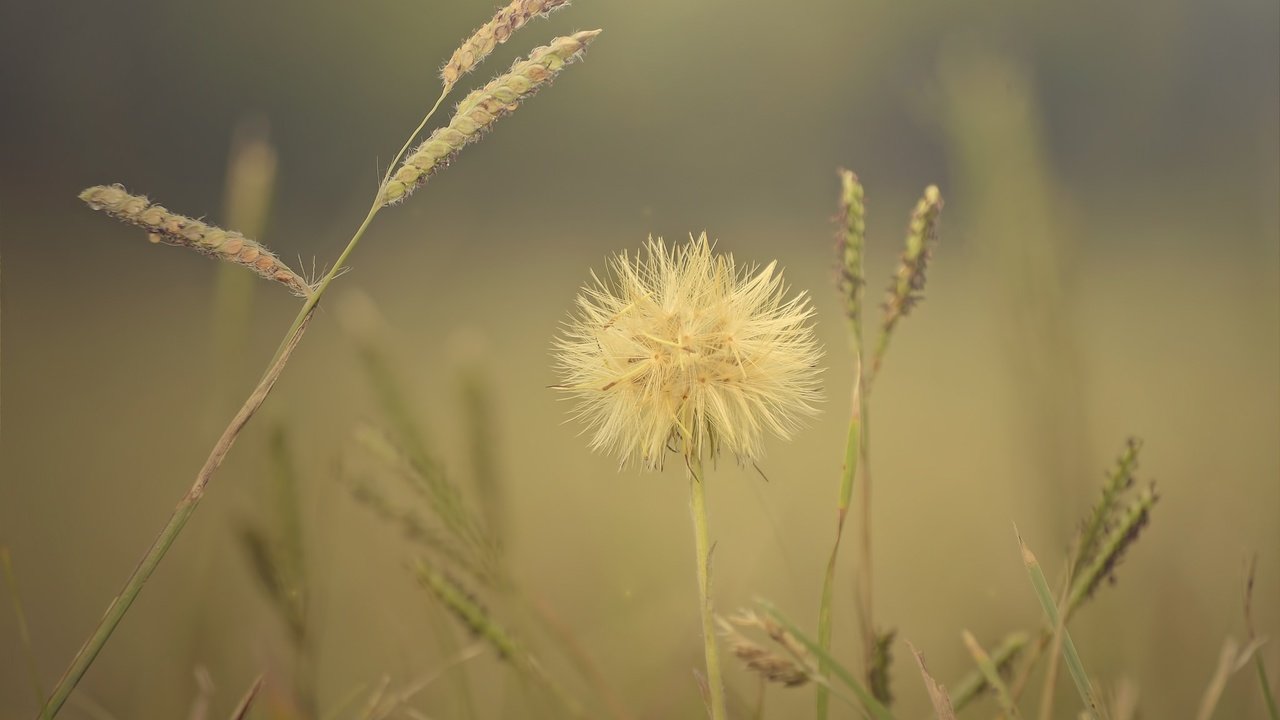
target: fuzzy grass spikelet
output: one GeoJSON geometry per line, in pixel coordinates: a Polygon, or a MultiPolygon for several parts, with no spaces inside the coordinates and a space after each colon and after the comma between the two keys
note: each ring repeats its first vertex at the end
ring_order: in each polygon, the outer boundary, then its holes
{"type": "Polygon", "coordinates": [[[778,683],[788,687],[804,686],[812,677],[811,667],[812,663],[803,647],[773,622],[760,617],[753,612],[746,611],[727,619],[722,617],[717,618],[721,633],[727,640],[730,650],[747,668],[769,682],[778,683]],[[787,654],[771,651],[747,638],[737,627],[761,629],[786,650],[787,654]]]}
{"type": "Polygon", "coordinates": [[[532,19],[546,15],[556,9],[568,4],[568,0],[513,0],[508,5],[498,10],[494,17],[474,32],[452,55],[441,71],[441,78],[447,87],[455,85],[460,78],[480,64],[498,45],[506,42],[513,33],[532,19]]]}
{"type": "Polygon", "coordinates": [[[637,462],[648,468],[660,468],[669,446],[690,459],[725,451],[747,462],[760,457],[766,432],[787,438],[797,429],[801,418],[815,413],[814,403],[820,399],[817,362],[821,355],[810,320],[814,312],[804,292],[789,298],[775,261],[761,269],[736,267],[732,256],[715,254],[705,234],[676,248],[650,238],[642,254],[615,256],[610,265],[611,283],[596,276],[577,298],[577,313],[554,344],[562,383],[554,388],[570,392],[578,401],[576,414],[592,428],[592,449],[613,452],[626,465],[637,462]]]}
{"type": "Polygon", "coordinates": [[[856,340],[860,343],[863,288],[865,281],[863,272],[866,224],[866,217],[864,201],[864,190],[855,173],[843,168],[840,172],[841,186],[838,220],[839,224],[838,249],[841,263],[837,282],[838,288],[846,302],[846,313],[855,328],[856,340]]]}
{"type": "Polygon", "coordinates": [[[469,94],[459,103],[448,125],[437,129],[408,156],[383,189],[381,203],[385,205],[404,199],[433,174],[447,165],[467,145],[479,139],[497,120],[513,111],[525,100],[550,83],[563,68],[579,58],[587,46],[601,31],[593,30],[556,38],[549,45],[536,48],[527,59],[516,62],[509,71],[469,94]]]}
{"type": "Polygon", "coordinates": [[[938,220],[943,204],[939,189],[935,186],[929,186],[913,211],[909,223],[904,251],[895,278],[890,287],[884,306],[883,333],[889,335],[899,319],[908,314],[921,298],[920,293],[925,286],[927,264],[930,258],[932,244],[936,241],[938,220]]]}
{"type": "Polygon", "coordinates": [[[199,220],[176,214],[157,204],[152,203],[144,196],[130,194],[119,184],[107,186],[94,186],[83,191],[79,196],[89,207],[146,230],[152,241],[190,248],[204,254],[248,268],[260,276],[283,284],[299,297],[308,297],[312,291],[310,285],[261,244],[238,233],[211,226],[199,220]]]}

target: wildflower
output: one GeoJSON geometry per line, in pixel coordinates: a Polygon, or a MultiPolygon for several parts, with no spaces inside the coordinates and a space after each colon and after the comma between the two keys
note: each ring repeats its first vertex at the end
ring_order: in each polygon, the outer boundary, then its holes
{"type": "Polygon", "coordinates": [[[592,448],[617,454],[623,465],[638,462],[647,468],[660,468],[669,448],[694,461],[724,450],[746,462],[760,457],[765,433],[787,438],[797,429],[801,418],[815,413],[814,403],[820,398],[816,363],[822,354],[809,321],[814,312],[804,292],[790,297],[774,262],[762,268],[736,268],[732,256],[715,254],[705,234],[680,247],[668,247],[661,239],[648,241],[642,254],[618,256],[611,261],[611,283],[596,276],[577,298],[578,312],[554,344],[562,383],[554,387],[571,392],[578,402],[575,414],[592,428],[592,448]]]}

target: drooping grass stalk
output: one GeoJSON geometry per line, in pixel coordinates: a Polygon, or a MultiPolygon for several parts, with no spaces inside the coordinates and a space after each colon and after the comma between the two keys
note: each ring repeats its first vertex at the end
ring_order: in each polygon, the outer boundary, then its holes
{"type": "MultiPolygon", "coordinates": [[[[832,618],[837,560],[845,522],[851,501],[864,441],[863,416],[865,405],[863,401],[863,372],[862,311],[864,278],[863,265],[865,242],[865,210],[863,201],[864,191],[853,171],[841,169],[840,174],[841,182],[839,243],[842,263],[839,279],[839,287],[846,300],[846,313],[850,323],[852,347],[855,358],[855,374],[851,416],[848,430],[837,503],[837,518],[836,533],[824,576],[818,619],[818,644],[825,651],[830,652],[832,639],[832,618]]],[[[829,711],[829,691],[820,685],[816,691],[816,716],[818,720],[825,720],[829,711]]],[[[828,671],[824,660],[820,660],[820,671],[828,671]]],[[[865,620],[869,618],[870,612],[858,615],[865,620]]]]}
{"type": "MultiPolygon", "coordinates": [[[[703,638],[711,720],[727,720],[723,679],[716,637],[715,622],[711,588],[711,547],[709,538],[703,466],[700,455],[694,450],[686,455],[691,498],[690,504],[694,531],[700,613],[703,638]]],[[[686,437],[686,448],[693,447],[686,437]]]]}
{"type": "MultiPolygon", "coordinates": [[[[35,656],[25,612],[12,564],[11,552],[8,546],[0,546],[0,563],[10,595],[24,658],[26,662],[32,689],[38,705],[42,705],[45,697],[35,656]]],[[[47,720],[49,714],[42,708],[40,719],[47,720]]]]}
{"type": "Polygon", "coordinates": [[[1051,627],[1057,628],[1057,633],[1061,639],[1062,655],[1083,702],[1087,713],[1094,720],[1099,720],[1099,705],[1090,681],[1064,621],[1055,602],[1047,581],[1035,555],[1019,537],[1019,542],[1023,561],[1034,589],[1051,627]]]}
{"type": "Polygon", "coordinates": [[[962,634],[963,641],[983,676],[988,687],[993,689],[1004,717],[1010,720],[1021,720],[1021,715],[1013,698],[1000,674],[999,665],[986,651],[969,631],[965,630],[962,634]]]}

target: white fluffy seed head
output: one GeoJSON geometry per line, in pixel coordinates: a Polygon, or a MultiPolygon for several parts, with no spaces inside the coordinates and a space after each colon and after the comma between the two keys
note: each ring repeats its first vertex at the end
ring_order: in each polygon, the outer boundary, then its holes
{"type": "Polygon", "coordinates": [[[586,422],[592,434],[591,448],[616,454],[622,463],[659,469],[669,450],[700,458],[726,451],[747,462],[761,457],[767,432],[788,439],[798,428],[802,418],[815,414],[814,403],[820,399],[817,362],[822,355],[810,323],[814,311],[803,293],[790,297],[774,262],[762,268],[736,268],[731,255],[714,254],[705,234],[677,248],[650,238],[641,254],[613,257],[606,281],[595,275],[577,298],[577,311],[555,342],[556,364],[562,381],[556,388],[570,392],[577,401],[576,416],[586,422]]]}

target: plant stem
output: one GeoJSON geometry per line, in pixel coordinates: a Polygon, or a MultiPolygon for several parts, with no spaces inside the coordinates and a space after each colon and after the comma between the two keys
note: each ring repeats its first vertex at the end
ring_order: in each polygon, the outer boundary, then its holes
{"type": "Polygon", "coordinates": [[[712,720],[726,720],[727,716],[722,675],[715,633],[714,617],[710,583],[711,567],[711,550],[709,540],[703,469],[700,455],[690,455],[688,459],[691,496],[691,510],[694,526],[697,575],[700,599],[700,607],[711,714],[712,720]]]}
{"type": "MultiPolygon", "coordinates": [[[[832,614],[835,574],[839,548],[856,478],[862,444],[861,400],[862,386],[859,380],[855,379],[853,409],[849,427],[842,473],[842,479],[838,497],[836,534],[824,577],[818,621],[818,643],[822,650],[830,653],[832,638],[832,614]]],[[[819,684],[816,689],[816,720],[825,720],[829,711],[829,688],[819,684]]],[[[824,674],[830,670],[825,661],[819,660],[819,670],[824,674]]]]}
{"type": "Polygon", "coordinates": [[[155,569],[173,544],[203,497],[206,487],[220,466],[242,430],[266,400],[293,352],[301,340],[321,298],[331,282],[341,273],[347,259],[382,206],[381,190],[394,171],[397,163],[443,101],[452,86],[446,85],[433,106],[390,163],[369,212],[332,267],[303,304],[262,378],[218,439],[191,487],[175,508],[168,522],[129,577],[120,593],[114,598],[92,635],[88,638],[58,682],[42,711],[42,717],[55,717],[85,673],[101,651],[155,569]]]}
{"type": "Polygon", "coordinates": [[[195,482],[178,504],[166,525],[128,579],[122,591],[114,598],[94,632],[84,644],[58,682],[43,711],[49,718],[56,715],[114,631],[161,560],[170,548],[203,497],[206,486],[220,465],[243,428],[265,400],[306,329],[310,316],[309,312],[295,331],[281,348],[281,352],[220,437],[197,475],[195,482]]]}
{"type": "Polygon", "coordinates": [[[871,509],[872,497],[872,477],[870,472],[868,398],[870,388],[866,380],[862,380],[862,391],[857,399],[860,404],[858,411],[861,423],[860,437],[861,483],[859,490],[860,516],[860,558],[858,587],[859,591],[859,612],[864,650],[864,670],[868,683],[875,692],[876,685],[873,676],[876,671],[878,641],[873,616],[872,515],[871,509]]]}

